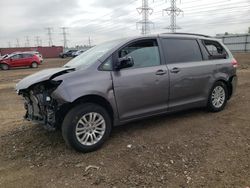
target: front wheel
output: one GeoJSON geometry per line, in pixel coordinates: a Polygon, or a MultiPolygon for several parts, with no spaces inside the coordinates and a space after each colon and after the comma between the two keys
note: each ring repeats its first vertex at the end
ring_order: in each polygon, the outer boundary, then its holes
{"type": "Polygon", "coordinates": [[[6,64],[0,64],[1,69],[4,70],[8,70],[9,68],[10,67],[6,64]]]}
{"type": "Polygon", "coordinates": [[[96,104],[90,103],[84,103],[86,104],[81,104],[73,108],[66,116],[63,122],[62,127],[62,134],[65,141],[68,145],[78,151],[83,152],[89,152],[94,151],[101,147],[106,140],[109,136],[112,128],[111,121],[110,117],[107,111],[102,107],[96,104]]]}
{"type": "Polygon", "coordinates": [[[219,81],[215,83],[210,92],[210,94],[208,100],[208,106],[209,111],[215,112],[219,112],[219,111],[223,110],[227,102],[228,96],[228,91],[226,86],[223,82],[219,81]]]}
{"type": "Polygon", "coordinates": [[[38,67],[38,63],[36,62],[32,62],[31,67],[32,68],[37,68],[38,67]]]}

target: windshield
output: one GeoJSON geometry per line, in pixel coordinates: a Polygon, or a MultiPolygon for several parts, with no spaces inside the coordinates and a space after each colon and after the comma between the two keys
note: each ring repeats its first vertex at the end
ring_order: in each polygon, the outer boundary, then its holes
{"type": "Polygon", "coordinates": [[[106,42],[91,48],[75,58],[70,61],[66,64],[65,63],[64,67],[68,67],[79,68],[84,69],[89,67],[93,64],[106,53],[110,50],[114,48],[116,46],[122,41],[120,40],[116,40],[112,41],[106,42]]]}

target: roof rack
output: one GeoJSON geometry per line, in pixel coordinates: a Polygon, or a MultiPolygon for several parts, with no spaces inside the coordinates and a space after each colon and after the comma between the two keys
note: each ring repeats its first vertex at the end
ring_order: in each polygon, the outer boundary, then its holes
{"type": "Polygon", "coordinates": [[[164,34],[177,34],[190,35],[200,36],[207,37],[212,37],[210,36],[201,34],[189,33],[161,33],[164,34]]]}

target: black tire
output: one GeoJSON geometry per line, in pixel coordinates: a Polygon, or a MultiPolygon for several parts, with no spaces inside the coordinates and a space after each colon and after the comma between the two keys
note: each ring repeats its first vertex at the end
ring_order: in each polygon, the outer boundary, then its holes
{"type": "Polygon", "coordinates": [[[32,62],[31,66],[29,67],[34,68],[38,68],[38,63],[36,62],[32,62]]]}
{"type": "Polygon", "coordinates": [[[66,58],[67,56],[66,55],[62,55],[62,58],[66,58]]]}
{"type": "Polygon", "coordinates": [[[1,69],[4,70],[8,70],[9,69],[9,65],[5,64],[0,64],[1,69]]]}
{"type": "Polygon", "coordinates": [[[223,82],[219,81],[217,81],[213,86],[210,92],[208,99],[208,103],[207,107],[209,111],[214,112],[218,112],[223,110],[226,105],[228,98],[228,91],[227,87],[223,82]],[[216,88],[220,88],[223,89],[224,93],[225,97],[224,95],[224,100],[221,99],[221,104],[218,104],[218,106],[213,103],[213,93],[216,88]]]}
{"type": "MultiPolygon", "coordinates": [[[[84,103],[77,106],[70,110],[68,114],[65,117],[62,126],[62,135],[67,145],[68,145],[73,148],[77,151],[86,153],[87,152],[95,151],[96,150],[102,146],[109,136],[111,132],[112,126],[111,119],[107,111],[103,107],[93,103],[84,103]],[[85,145],[81,143],[78,139],[80,138],[76,136],[76,128],[80,119],[85,115],[88,115],[88,113],[96,113],[100,114],[103,118],[105,122],[105,130],[103,135],[100,139],[99,141],[92,145],[85,145]]],[[[89,135],[88,138],[87,140],[89,140],[89,135]]]]}

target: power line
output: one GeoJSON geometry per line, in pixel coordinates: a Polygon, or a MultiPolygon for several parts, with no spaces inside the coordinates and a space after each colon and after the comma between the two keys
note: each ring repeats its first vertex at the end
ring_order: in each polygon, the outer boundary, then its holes
{"type": "Polygon", "coordinates": [[[48,36],[49,46],[52,46],[53,45],[52,36],[52,32],[53,28],[52,27],[48,27],[44,29],[48,30],[47,31],[48,36]]]}
{"type": "Polygon", "coordinates": [[[163,13],[164,11],[167,12],[168,15],[170,15],[170,26],[167,27],[167,30],[168,28],[171,32],[175,33],[176,31],[176,29],[181,29],[179,28],[181,27],[177,26],[176,21],[176,17],[182,12],[183,12],[180,8],[176,7],[176,0],[171,0],[171,7],[164,9],[163,8],[163,13]]]}
{"type": "Polygon", "coordinates": [[[141,16],[142,14],[142,20],[139,21],[135,24],[140,24],[141,26],[141,34],[144,35],[149,34],[150,32],[150,25],[151,25],[154,23],[149,20],[149,14],[150,16],[153,12],[153,9],[149,7],[148,2],[148,0],[142,0],[142,6],[138,8],[137,9],[138,12],[141,16]]]}
{"type": "Polygon", "coordinates": [[[65,31],[69,28],[65,27],[61,27],[62,31],[63,38],[64,48],[68,48],[67,42],[68,42],[67,38],[67,34],[69,34],[65,31]]]}

